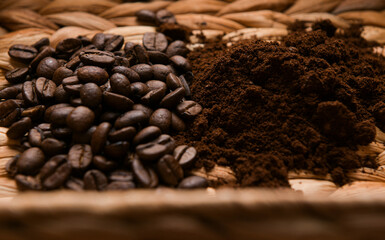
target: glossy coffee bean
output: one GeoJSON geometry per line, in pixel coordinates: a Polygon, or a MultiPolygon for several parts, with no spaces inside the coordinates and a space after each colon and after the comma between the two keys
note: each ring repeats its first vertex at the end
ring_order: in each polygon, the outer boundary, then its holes
{"type": "Polygon", "coordinates": [[[175,24],[176,24],[176,20],[174,14],[167,10],[163,9],[156,12],[156,24],[159,25],[166,23],[175,24]]]}
{"type": "Polygon", "coordinates": [[[172,186],[176,186],[183,177],[183,171],[177,160],[176,161],[172,155],[167,154],[160,159],[157,164],[157,168],[159,175],[159,176],[163,182],[167,184],[172,186]]]}
{"type": "Polygon", "coordinates": [[[20,115],[20,109],[17,107],[19,107],[14,100],[7,100],[3,102],[0,102],[0,126],[4,127],[8,127],[18,119],[20,115]]]}
{"type": "Polygon", "coordinates": [[[63,85],[59,85],[56,89],[54,94],[55,100],[58,103],[63,103],[68,102],[70,98],[70,94],[65,90],[63,85]]]}
{"type": "Polygon", "coordinates": [[[59,188],[60,187],[66,182],[70,175],[72,170],[71,166],[67,161],[67,155],[56,155],[48,160],[41,169],[39,175],[42,182],[42,186],[46,189],[50,190],[59,188]]]}
{"type": "Polygon", "coordinates": [[[43,131],[40,128],[36,127],[31,129],[30,130],[28,134],[28,142],[29,142],[31,146],[38,147],[42,146],[41,145],[41,143],[44,139],[43,131]]]}
{"type": "Polygon", "coordinates": [[[73,58],[64,65],[67,68],[72,70],[76,70],[77,67],[81,65],[82,62],[81,61],[79,56],[77,56],[73,58]]]}
{"type": "Polygon", "coordinates": [[[68,77],[73,76],[73,74],[74,74],[72,70],[68,68],[62,66],[55,70],[54,75],[53,73],[52,82],[53,80],[58,87],[62,82],[63,80],[64,79],[68,77]]]}
{"type": "Polygon", "coordinates": [[[54,138],[45,138],[41,143],[41,148],[46,156],[52,156],[58,154],[64,153],[66,149],[66,145],[65,142],[59,140],[54,138]]]}
{"type": "Polygon", "coordinates": [[[36,70],[37,67],[42,60],[47,57],[51,57],[55,52],[55,49],[51,47],[46,47],[41,51],[39,52],[35,58],[31,61],[30,66],[31,69],[36,70]]]}
{"type": "Polygon", "coordinates": [[[32,123],[31,118],[27,117],[25,117],[16,122],[11,125],[6,133],[8,138],[13,139],[18,139],[23,137],[29,130],[32,126],[32,123]]]}
{"type": "Polygon", "coordinates": [[[92,135],[91,142],[91,147],[93,154],[96,154],[102,151],[102,150],[106,144],[109,131],[110,131],[112,126],[111,124],[107,122],[103,122],[98,126],[97,127],[92,135]]]}
{"type": "Polygon", "coordinates": [[[153,126],[149,126],[145,128],[144,128],[137,133],[133,139],[133,141],[132,142],[134,146],[151,141],[155,139],[161,135],[161,130],[159,127],[153,126]]]}
{"type": "Polygon", "coordinates": [[[50,118],[50,122],[56,125],[66,125],[67,123],[67,119],[70,114],[75,108],[73,107],[60,107],[62,108],[57,108],[52,111],[50,118]]]}
{"type": "Polygon", "coordinates": [[[32,175],[38,172],[45,162],[45,156],[42,150],[36,147],[34,147],[28,149],[22,153],[17,161],[16,166],[18,170],[18,174],[19,173],[27,175],[32,175]]]}
{"type": "Polygon", "coordinates": [[[120,50],[122,48],[124,41],[124,37],[120,35],[115,35],[106,41],[104,48],[105,51],[109,51],[112,52],[120,50]]]}
{"type": "Polygon", "coordinates": [[[143,111],[139,110],[132,110],[125,113],[116,120],[114,126],[116,129],[120,129],[124,127],[130,126],[134,126],[138,124],[144,124],[148,121],[148,117],[147,116],[143,111]]]}
{"type": "Polygon", "coordinates": [[[172,72],[171,68],[165,65],[159,64],[154,64],[153,66],[152,64],[153,74],[153,78],[157,80],[160,80],[165,82],[168,75],[168,74],[172,72]]]}
{"type": "Polygon", "coordinates": [[[179,87],[181,88],[178,88],[168,94],[161,100],[160,105],[162,107],[170,109],[174,108],[177,105],[181,102],[185,95],[185,91],[183,87],[179,87]]]}
{"type": "Polygon", "coordinates": [[[85,83],[80,90],[80,97],[83,105],[84,105],[90,108],[96,108],[102,101],[103,95],[102,91],[98,85],[94,83],[85,83]]]}
{"type": "Polygon", "coordinates": [[[51,116],[54,111],[54,110],[65,107],[69,107],[71,106],[67,103],[59,103],[61,104],[56,104],[51,106],[47,108],[44,114],[44,121],[46,122],[50,122],[51,120],[51,116]]]}
{"type": "Polygon", "coordinates": [[[164,97],[164,93],[163,89],[158,88],[160,89],[151,90],[145,95],[142,97],[140,102],[146,105],[153,106],[158,104],[160,100],[164,97]]]}
{"type": "Polygon", "coordinates": [[[140,77],[140,81],[144,82],[152,79],[153,77],[153,70],[151,66],[147,64],[138,64],[131,67],[131,69],[135,71],[140,77]]]}
{"type": "Polygon", "coordinates": [[[46,102],[48,101],[52,101],[54,99],[54,95],[56,90],[56,84],[52,81],[44,77],[41,77],[36,80],[35,89],[36,87],[36,93],[39,99],[46,102]]]}
{"type": "Polygon", "coordinates": [[[149,124],[155,126],[159,127],[162,132],[164,133],[168,133],[170,129],[171,124],[172,116],[171,112],[169,110],[162,108],[158,108],[160,109],[155,110],[151,116],[149,120],[149,124]]]}
{"type": "Polygon", "coordinates": [[[102,50],[104,47],[105,43],[107,40],[107,38],[105,34],[101,33],[96,33],[98,34],[95,34],[91,41],[92,43],[97,49],[102,50]]]}
{"type": "Polygon", "coordinates": [[[43,105],[37,105],[23,110],[21,114],[21,117],[30,117],[32,121],[39,121],[43,118],[45,111],[45,106],[43,105]]]}
{"type": "Polygon", "coordinates": [[[73,169],[79,170],[83,170],[85,169],[91,164],[93,156],[92,153],[91,146],[86,144],[74,144],[70,149],[68,153],[68,161],[73,169]]]}
{"type": "Polygon", "coordinates": [[[43,47],[45,46],[49,46],[50,42],[49,38],[42,38],[36,42],[30,46],[32,46],[32,47],[38,50],[43,47]]]}
{"type": "Polygon", "coordinates": [[[114,73],[110,78],[110,83],[112,92],[120,94],[128,97],[130,94],[130,82],[126,76],[122,74],[118,73],[114,73]]]}
{"type": "Polygon", "coordinates": [[[49,57],[45,57],[47,58],[42,59],[38,65],[36,69],[36,72],[39,77],[44,77],[52,80],[54,72],[60,67],[60,66],[58,62],[55,58],[49,57]]]}
{"type": "Polygon", "coordinates": [[[185,130],[186,129],[186,125],[182,119],[177,115],[174,113],[172,113],[171,122],[171,126],[172,130],[174,130],[176,132],[180,132],[185,130]]]}
{"type": "Polygon", "coordinates": [[[122,159],[126,156],[130,146],[130,143],[126,141],[121,141],[117,142],[111,143],[104,147],[104,153],[106,157],[116,160],[117,159],[122,159]]]}
{"type": "Polygon", "coordinates": [[[138,82],[140,81],[140,77],[139,74],[130,68],[122,66],[117,66],[112,69],[112,73],[119,73],[125,75],[130,82],[138,82]]]}
{"type": "Polygon", "coordinates": [[[151,169],[145,167],[140,161],[137,157],[134,157],[131,163],[131,167],[136,181],[139,185],[139,186],[147,188],[153,188],[157,186],[159,182],[158,178],[155,172],[151,169]]]}
{"type": "Polygon", "coordinates": [[[9,87],[5,88],[1,90],[0,91],[0,99],[12,99],[16,97],[19,93],[19,90],[15,87],[9,87]]]}
{"type": "Polygon", "coordinates": [[[109,161],[106,157],[99,155],[95,155],[92,160],[92,164],[98,169],[102,171],[110,171],[117,168],[118,166],[118,162],[110,160],[109,161]]]}
{"type": "Polygon", "coordinates": [[[149,62],[149,57],[146,49],[141,45],[135,45],[133,48],[135,59],[136,57],[136,61],[138,64],[145,63],[143,64],[148,64],[149,62]]]}
{"type": "Polygon", "coordinates": [[[161,33],[152,32],[148,32],[143,35],[143,45],[147,50],[152,51],[158,51],[162,52],[166,50],[168,45],[168,43],[167,39],[165,35],[161,33]]]}
{"type": "Polygon", "coordinates": [[[107,188],[108,180],[104,173],[98,170],[90,170],[86,172],[83,179],[84,183],[84,189],[89,190],[95,190],[100,191],[105,190],[106,186],[107,188]]]}
{"type": "Polygon", "coordinates": [[[164,145],[152,142],[148,143],[137,145],[135,149],[137,154],[141,161],[148,162],[152,162],[157,160],[167,153],[167,147],[164,145]]]}
{"type": "Polygon", "coordinates": [[[172,73],[171,73],[167,76],[166,81],[167,87],[172,90],[174,90],[178,88],[183,87],[181,80],[179,77],[172,73]]]}
{"type": "Polygon", "coordinates": [[[159,51],[147,51],[147,53],[149,57],[149,61],[153,64],[165,64],[165,65],[169,64],[170,61],[168,56],[164,53],[159,51]]]}
{"type": "Polygon", "coordinates": [[[177,69],[183,72],[191,71],[192,69],[191,65],[187,59],[181,56],[177,55],[176,55],[172,57],[171,56],[170,61],[171,61],[173,66],[177,69]]]}
{"type": "Polygon", "coordinates": [[[176,147],[173,154],[174,157],[179,163],[182,167],[183,168],[187,168],[193,166],[195,162],[195,160],[197,156],[197,151],[194,147],[190,147],[186,145],[183,145],[176,147]]]}
{"type": "Polygon", "coordinates": [[[131,126],[127,127],[125,127],[118,130],[112,131],[110,132],[108,136],[108,140],[111,142],[126,141],[130,141],[133,139],[137,132],[135,127],[131,126]]]}
{"type": "Polygon", "coordinates": [[[130,110],[134,104],[134,102],[129,98],[120,94],[109,92],[105,91],[103,94],[103,104],[110,108],[112,109],[110,110],[114,110],[118,111],[123,112],[130,110]]]}
{"type": "Polygon", "coordinates": [[[73,132],[70,128],[66,127],[53,127],[51,131],[52,131],[52,136],[55,138],[62,140],[68,141],[71,137],[73,133],[73,132]]]}
{"type": "Polygon", "coordinates": [[[77,72],[77,75],[80,81],[84,83],[92,82],[98,85],[99,86],[107,82],[107,81],[109,77],[108,73],[103,69],[99,67],[93,66],[86,66],[79,68],[77,72]]]}
{"type": "Polygon", "coordinates": [[[27,63],[28,63],[33,60],[36,56],[38,52],[35,48],[30,46],[20,44],[16,44],[11,46],[8,52],[8,55],[13,59],[20,62],[27,63]]]}
{"type": "Polygon", "coordinates": [[[175,148],[176,144],[175,140],[170,135],[166,134],[163,134],[159,136],[159,137],[152,141],[152,143],[163,145],[166,147],[166,154],[172,154],[175,148]]]}
{"type": "Polygon", "coordinates": [[[145,83],[139,82],[135,82],[130,85],[130,95],[135,99],[139,99],[143,96],[148,93],[149,89],[149,88],[145,83]]]}
{"type": "Polygon", "coordinates": [[[24,191],[34,191],[41,190],[42,188],[40,181],[36,178],[31,176],[21,175],[23,174],[19,174],[15,176],[15,181],[17,186],[19,190],[24,191]]]}
{"type": "Polygon", "coordinates": [[[5,75],[6,80],[11,83],[13,84],[22,83],[26,81],[29,73],[29,69],[27,68],[16,68],[12,70],[7,72],[5,75]]]}
{"type": "Polygon", "coordinates": [[[94,122],[95,116],[94,112],[88,108],[83,106],[79,106],[69,113],[66,119],[67,126],[71,128],[73,131],[78,132],[83,132],[90,128],[94,122]]]}
{"type": "Polygon", "coordinates": [[[97,66],[103,68],[109,67],[113,65],[115,61],[115,58],[113,54],[108,52],[93,49],[82,52],[79,56],[80,60],[86,65],[97,66]]]}
{"type": "Polygon", "coordinates": [[[174,55],[179,55],[185,57],[186,57],[189,52],[188,48],[187,48],[185,43],[184,42],[180,40],[173,41],[175,42],[170,43],[166,51],[166,55],[169,57],[176,56],[174,55]]]}
{"type": "Polygon", "coordinates": [[[114,123],[116,120],[121,114],[117,112],[116,112],[107,111],[102,113],[99,119],[100,122],[107,122],[114,123]]]}
{"type": "Polygon", "coordinates": [[[36,89],[35,82],[31,81],[28,81],[24,82],[22,90],[23,99],[27,105],[35,105],[39,104],[38,96],[36,92],[36,89]]]}
{"type": "Polygon", "coordinates": [[[155,13],[152,11],[144,9],[141,10],[136,12],[135,15],[136,16],[138,21],[140,21],[148,23],[155,23],[155,13]]]}
{"type": "Polygon", "coordinates": [[[71,55],[81,48],[82,44],[81,40],[74,38],[67,38],[58,43],[56,47],[56,50],[59,55],[69,56],[71,55]]]}
{"type": "Polygon", "coordinates": [[[177,105],[176,109],[178,114],[182,117],[187,119],[192,118],[198,115],[202,110],[202,106],[196,102],[191,100],[186,100],[188,101],[184,101],[177,105]]]}

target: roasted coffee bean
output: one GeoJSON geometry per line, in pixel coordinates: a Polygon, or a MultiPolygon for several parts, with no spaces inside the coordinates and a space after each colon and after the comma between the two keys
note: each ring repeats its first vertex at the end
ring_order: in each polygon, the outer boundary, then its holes
{"type": "Polygon", "coordinates": [[[143,35],[143,45],[147,50],[152,51],[160,51],[162,52],[166,50],[168,45],[167,39],[165,35],[161,33],[152,32],[148,32],[143,35]]]}
{"type": "Polygon", "coordinates": [[[72,70],[65,67],[59,67],[59,68],[55,70],[54,75],[53,73],[52,82],[53,80],[58,87],[62,82],[63,80],[64,79],[68,77],[73,76],[73,74],[74,74],[72,70]]]}
{"type": "Polygon", "coordinates": [[[42,142],[44,139],[43,131],[40,128],[36,127],[31,129],[30,130],[28,134],[28,142],[29,142],[31,146],[38,147],[40,147],[42,142]]]}
{"type": "Polygon", "coordinates": [[[16,164],[20,156],[19,154],[13,157],[7,162],[5,166],[5,170],[9,176],[14,177],[17,173],[17,168],[16,164]]]}
{"type": "Polygon", "coordinates": [[[160,105],[162,107],[170,109],[173,108],[180,103],[185,95],[185,91],[183,87],[180,87],[168,94],[161,100],[160,105]]]}
{"type": "Polygon", "coordinates": [[[164,94],[162,89],[155,89],[150,91],[145,95],[141,98],[141,103],[148,105],[154,106],[152,105],[157,105],[162,98],[163,98],[164,94]]]}
{"type": "Polygon", "coordinates": [[[92,153],[91,146],[86,144],[74,144],[70,149],[68,153],[68,161],[72,167],[74,169],[79,170],[83,170],[85,169],[91,164],[93,156],[92,153]]]}
{"type": "Polygon", "coordinates": [[[131,69],[135,71],[140,77],[140,81],[144,82],[149,80],[153,78],[153,70],[151,66],[147,64],[138,64],[131,67],[131,69]]]}
{"type": "Polygon", "coordinates": [[[44,117],[44,121],[49,122],[51,121],[51,116],[54,110],[65,107],[69,107],[71,106],[67,103],[59,103],[61,104],[56,104],[49,107],[47,109],[45,112],[44,117]]]}
{"type": "Polygon", "coordinates": [[[20,110],[14,100],[7,100],[3,102],[0,102],[0,126],[4,127],[8,127],[18,119],[20,115],[20,110]]]}
{"type": "Polygon", "coordinates": [[[166,148],[166,153],[168,154],[172,154],[175,148],[176,143],[175,142],[175,141],[170,135],[166,134],[162,134],[156,139],[152,141],[154,143],[164,145],[166,148]]]}
{"type": "Polygon", "coordinates": [[[72,142],[75,144],[89,144],[91,140],[93,134],[96,129],[96,126],[92,126],[85,132],[74,132],[72,135],[72,142]]]}
{"type": "Polygon", "coordinates": [[[30,45],[34,48],[38,50],[44,46],[49,46],[50,42],[49,38],[42,38],[36,42],[32,45],[30,45]]]}
{"type": "Polygon", "coordinates": [[[133,110],[140,110],[144,112],[148,119],[150,118],[153,112],[152,108],[149,107],[141,104],[134,104],[133,106],[133,110]]]}
{"type": "Polygon", "coordinates": [[[31,69],[35,70],[39,64],[42,60],[48,57],[50,57],[55,53],[55,49],[51,47],[46,47],[31,61],[30,66],[31,69]]]}
{"type": "Polygon", "coordinates": [[[108,111],[103,113],[102,114],[100,117],[100,122],[107,122],[114,123],[116,120],[121,114],[117,112],[112,112],[108,111]]]}
{"type": "Polygon", "coordinates": [[[165,82],[168,75],[168,74],[172,72],[170,68],[171,67],[169,67],[165,65],[158,64],[154,64],[153,66],[152,64],[153,74],[154,79],[163,81],[165,82]]]}
{"type": "Polygon", "coordinates": [[[113,74],[114,73],[120,73],[126,76],[129,81],[132,82],[138,82],[140,81],[140,77],[139,74],[130,68],[122,66],[117,66],[112,69],[113,74]]]}
{"type": "Polygon", "coordinates": [[[70,97],[69,92],[68,94],[66,90],[65,90],[63,85],[59,85],[56,89],[54,94],[55,100],[58,103],[63,103],[68,102],[70,97]]]}
{"type": "Polygon", "coordinates": [[[38,52],[34,47],[29,46],[21,44],[16,44],[11,46],[8,52],[8,55],[13,59],[20,62],[27,63],[28,63],[33,60],[36,56],[38,52]]]}
{"type": "Polygon", "coordinates": [[[157,168],[159,175],[163,182],[167,184],[172,186],[176,186],[178,183],[183,177],[183,171],[177,160],[175,160],[173,156],[168,154],[167,154],[160,159],[157,164],[157,168]]]}
{"type": "Polygon", "coordinates": [[[108,39],[105,44],[104,49],[106,51],[112,52],[120,50],[122,48],[124,41],[124,37],[120,35],[115,35],[108,39]]]}
{"type": "Polygon", "coordinates": [[[147,116],[143,111],[139,110],[132,110],[125,113],[116,120],[114,126],[116,129],[120,129],[124,127],[130,126],[134,126],[138,124],[144,124],[148,121],[148,117],[147,116]]]}
{"type": "Polygon", "coordinates": [[[18,172],[27,175],[32,175],[38,172],[45,162],[45,156],[43,152],[43,151],[36,147],[33,147],[28,149],[22,153],[17,161],[16,165],[18,172]]]}
{"type": "Polygon", "coordinates": [[[149,58],[148,54],[146,50],[143,46],[139,45],[135,45],[133,48],[134,53],[138,64],[143,63],[147,64],[149,62],[149,58]]]}
{"type": "Polygon", "coordinates": [[[146,22],[147,23],[151,23],[155,24],[155,13],[152,11],[144,9],[143,9],[136,12],[135,15],[136,16],[138,21],[146,22]]]}
{"type": "Polygon", "coordinates": [[[140,160],[147,162],[152,162],[157,160],[161,157],[167,153],[167,147],[164,145],[152,142],[144,144],[137,145],[136,147],[136,154],[139,156],[140,160]]]}
{"type": "Polygon", "coordinates": [[[80,81],[84,83],[92,82],[100,86],[101,85],[107,82],[107,81],[109,77],[108,73],[103,69],[99,67],[93,66],[86,66],[79,68],[77,72],[77,75],[80,81]]]}
{"type": "Polygon", "coordinates": [[[12,99],[14,98],[19,94],[19,90],[17,88],[12,86],[13,87],[8,87],[1,90],[0,91],[0,99],[12,99]]]}
{"type": "Polygon", "coordinates": [[[102,33],[98,33],[96,34],[95,34],[91,41],[92,41],[92,43],[97,49],[102,50],[104,47],[106,40],[106,35],[102,33]]]}
{"type": "Polygon", "coordinates": [[[187,189],[204,188],[206,188],[208,185],[207,179],[204,178],[199,176],[189,176],[191,177],[187,177],[180,182],[178,186],[178,188],[187,189]]]}
{"type": "Polygon", "coordinates": [[[167,86],[164,82],[157,80],[149,80],[151,81],[147,81],[146,84],[149,88],[149,90],[153,90],[160,89],[162,90],[162,93],[164,96],[167,90],[167,86]]]}
{"type": "Polygon", "coordinates": [[[111,172],[108,178],[109,178],[110,181],[117,181],[124,182],[133,181],[134,179],[133,173],[129,171],[125,170],[116,170],[112,172],[111,172]]]}
{"type": "Polygon", "coordinates": [[[120,141],[118,142],[112,143],[105,146],[104,149],[104,154],[108,157],[112,159],[121,159],[125,157],[129,149],[130,145],[130,143],[126,141],[120,141]]]}
{"type": "MultiPolygon", "coordinates": [[[[131,65],[129,59],[128,59],[124,57],[119,56],[115,56],[115,61],[113,65],[114,66],[118,66],[129,67],[131,65]]],[[[124,54],[123,52],[122,54],[124,54]]]]}
{"type": "Polygon", "coordinates": [[[115,61],[115,58],[113,53],[107,52],[93,49],[82,52],[79,56],[81,61],[86,65],[97,66],[103,68],[109,67],[113,65],[115,61]]]}
{"type": "Polygon", "coordinates": [[[32,126],[32,123],[31,118],[27,117],[25,117],[20,120],[12,124],[9,128],[6,134],[7,134],[7,137],[11,139],[18,139],[24,136],[29,130],[32,126]]]}
{"type": "Polygon", "coordinates": [[[101,191],[106,189],[108,182],[107,178],[103,172],[93,169],[95,170],[90,170],[86,172],[83,179],[84,183],[84,189],[89,190],[94,190],[101,191]]]}
{"type": "Polygon", "coordinates": [[[114,110],[123,112],[132,109],[132,107],[134,103],[132,100],[125,96],[115,93],[105,91],[103,94],[103,103],[110,108],[111,108],[114,110]]]}
{"type": "Polygon", "coordinates": [[[134,137],[136,134],[136,128],[131,126],[127,127],[125,127],[118,130],[112,131],[110,132],[108,136],[108,140],[111,142],[126,141],[131,141],[134,137]]]}
{"type": "Polygon", "coordinates": [[[51,130],[51,124],[49,123],[42,123],[38,125],[37,124],[37,128],[41,129],[43,131],[44,137],[49,137],[46,135],[50,135],[45,132],[50,132],[51,130]]]}
{"type": "Polygon", "coordinates": [[[149,61],[153,64],[169,64],[169,58],[165,53],[158,51],[148,51],[147,53],[149,57],[149,61]]]}
{"type": "Polygon", "coordinates": [[[56,90],[56,84],[52,81],[44,77],[41,77],[36,80],[35,88],[36,86],[36,93],[39,98],[43,101],[49,101],[54,99],[54,94],[56,90]]]}
{"type": "Polygon", "coordinates": [[[91,142],[91,146],[93,154],[97,154],[98,153],[103,149],[106,144],[109,131],[110,131],[112,126],[111,124],[107,122],[103,122],[97,127],[92,135],[91,142]]]}
{"type": "Polygon", "coordinates": [[[52,156],[58,154],[64,153],[66,149],[66,145],[65,142],[59,140],[54,138],[47,138],[43,140],[41,144],[41,148],[46,156],[52,156]]]}
{"type": "Polygon", "coordinates": [[[72,134],[72,130],[70,128],[66,127],[53,127],[51,131],[53,137],[59,139],[64,140],[68,141],[67,140],[71,139],[72,134]]]}
{"type": "Polygon", "coordinates": [[[67,126],[69,126],[73,131],[78,132],[83,132],[90,128],[91,127],[93,122],[94,122],[95,116],[94,112],[88,108],[83,106],[78,106],[80,107],[77,107],[71,112],[68,115],[66,120],[67,126]]]}
{"type": "Polygon", "coordinates": [[[92,162],[95,167],[102,171],[110,171],[117,168],[118,164],[116,161],[112,161],[107,159],[106,157],[98,155],[96,155],[95,157],[94,155],[92,162]]]}
{"type": "Polygon", "coordinates": [[[27,68],[17,68],[7,72],[5,75],[6,80],[11,83],[14,84],[21,83],[25,82],[29,73],[29,69],[27,68]]]}
{"type": "Polygon", "coordinates": [[[171,127],[174,131],[179,132],[184,131],[186,129],[186,125],[182,119],[178,117],[175,113],[172,113],[171,122],[171,127]]]}
{"type": "Polygon", "coordinates": [[[60,107],[58,106],[52,110],[52,113],[50,114],[49,121],[54,124],[58,126],[61,126],[66,125],[68,115],[76,108],[72,107],[68,106],[69,107],[60,107]]]}
{"type": "Polygon", "coordinates": [[[71,177],[66,181],[65,186],[66,188],[75,191],[80,192],[84,190],[84,183],[82,179],[74,178],[75,177],[71,177]]]}
{"type": "Polygon", "coordinates": [[[137,136],[134,137],[132,142],[134,146],[151,141],[155,139],[161,135],[161,133],[162,133],[160,128],[156,126],[149,126],[145,128],[144,128],[135,135],[137,136]]]}
{"type": "Polygon", "coordinates": [[[35,190],[35,191],[43,189],[42,188],[40,181],[36,178],[31,176],[21,175],[23,174],[19,174],[15,176],[15,181],[17,186],[19,190],[24,191],[35,190]]]}
{"type": "Polygon", "coordinates": [[[156,12],[156,24],[159,25],[166,23],[172,24],[176,24],[177,23],[175,18],[174,14],[167,10],[163,9],[156,12]]]}
{"type": "Polygon", "coordinates": [[[157,186],[159,181],[157,176],[155,172],[151,169],[145,167],[140,161],[137,157],[134,157],[131,163],[131,167],[134,175],[135,180],[138,182],[139,186],[147,188],[153,188],[157,186]]]}
{"type": "Polygon", "coordinates": [[[42,186],[46,189],[50,190],[59,188],[60,187],[66,182],[70,175],[72,170],[71,166],[67,161],[67,155],[56,155],[48,160],[41,169],[39,175],[42,182],[42,186]]]}
{"type": "Polygon", "coordinates": [[[82,98],[71,98],[70,101],[71,106],[77,107],[83,105],[81,99],[82,98]]]}
{"type": "Polygon", "coordinates": [[[161,132],[166,133],[168,133],[170,129],[172,119],[172,115],[170,111],[169,110],[162,108],[158,108],[160,109],[155,110],[151,116],[149,120],[149,124],[160,128],[161,132]]]}
{"type": "Polygon", "coordinates": [[[26,109],[22,111],[21,116],[22,117],[30,117],[32,121],[37,121],[43,118],[45,111],[45,106],[43,105],[36,105],[38,106],[31,107],[26,109]]]}
{"type": "Polygon", "coordinates": [[[130,181],[128,182],[124,181],[113,181],[107,185],[106,190],[117,191],[117,190],[121,190],[121,191],[135,188],[135,183],[130,181]]]}
{"type": "Polygon", "coordinates": [[[37,91],[36,93],[36,86],[34,81],[27,81],[25,82],[24,82],[22,91],[23,99],[27,105],[36,105],[39,103],[37,91]]]}
{"type": "Polygon", "coordinates": [[[191,71],[192,69],[190,62],[185,58],[181,56],[177,55],[174,56],[170,58],[172,64],[176,69],[184,72],[191,71]]]}
{"type": "Polygon", "coordinates": [[[178,88],[183,87],[181,79],[179,77],[172,73],[171,73],[167,76],[166,81],[167,87],[172,90],[174,90],[178,88]]]}
{"type": "Polygon", "coordinates": [[[202,110],[202,106],[196,102],[195,101],[187,100],[188,101],[184,101],[177,105],[176,109],[179,115],[184,118],[192,118],[198,115],[202,110]]]}
{"type": "Polygon", "coordinates": [[[110,78],[110,83],[112,92],[120,94],[128,97],[130,93],[130,82],[126,76],[122,74],[118,73],[114,73],[110,78]]]}
{"type": "Polygon", "coordinates": [[[82,47],[82,43],[81,40],[74,38],[68,38],[58,43],[57,47],[56,45],[56,50],[59,55],[68,56],[70,56],[71,55],[82,47]]]}
{"type": "Polygon", "coordinates": [[[76,85],[81,83],[78,77],[76,76],[71,76],[66,78],[65,77],[62,81],[62,84],[63,86],[76,85]]]}
{"type": "Polygon", "coordinates": [[[166,51],[166,55],[169,57],[171,57],[176,55],[180,55],[181,56],[186,57],[189,52],[188,48],[187,48],[185,43],[184,42],[180,40],[175,40],[177,41],[171,42],[166,51]]]}
{"type": "Polygon", "coordinates": [[[77,67],[81,65],[80,64],[83,62],[81,61],[79,56],[77,56],[73,58],[65,64],[65,67],[72,70],[76,70],[77,67]]]}
{"type": "Polygon", "coordinates": [[[132,98],[139,99],[147,93],[148,93],[149,89],[147,85],[141,82],[135,82],[130,85],[130,95],[134,97],[132,98]]]}
{"type": "Polygon", "coordinates": [[[190,147],[186,145],[182,145],[177,147],[176,147],[173,154],[174,157],[179,163],[182,167],[183,168],[187,168],[193,166],[194,163],[197,155],[197,151],[194,147],[190,147]]]}
{"type": "Polygon", "coordinates": [[[186,97],[190,97],[191,95],[191,91],[189,86],[184,76],[182,75],[178,78],[181,80],[182,86],[185,90],[185,95],[186,97]]]}
{"type": "Polygon", "coordinates": [[[83,105],[84,105],[90,108],[94,108],[98,106],[102,101],[103,95],[102,91],[99,86],[94,83],[85,83],[80,90],[80,97],[83,105]]]}

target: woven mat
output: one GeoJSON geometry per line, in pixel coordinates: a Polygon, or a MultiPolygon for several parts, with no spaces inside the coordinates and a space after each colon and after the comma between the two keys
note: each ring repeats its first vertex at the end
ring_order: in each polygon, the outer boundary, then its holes
{"type": "MultiPolygon", "coordinates": [[[[7,52],[9,47],[14,44],[30,44],[44,37],[49,37],[53,46],[65,38],[74,37],[81,35],[91,37],[98,32],[110,33],[123,35],[126,41],[141,43],[142,35],[146,32],[155,32],[155,26],[146,26],[136,21],[135,12],[142,9],[157,10],[165,8],[173,12],[176,16],[178,23],[190,27],[195,35],[203,33],[208,39],[223,35],[226,40],[235,41],[245,38],[255,37],[268,40],[278,40],[283,36],[287,35],[287,26],[297,20],[304,21],[310,25],[314,21],[328,19],[341,29],[346,28],[353,23],[360,23],[364,24],[362,36],[367,39],[385,43],[385,0],[379,0],[226,0],[194,0],[137,2],[113,0],[1,0],[0,5],[0,89],[9,85],[3,76],[6,71],[17,67],[17,63],[11,62],[7,52]]],[[[293,172],[289,174],[290,183],[295,190],[301,190],[307,195],[321,195],[325,196],[334,195],[342,196],[362,193],[363,188],[385,189],[385,134],[378,129],[376,141],[367,146],[362,146],[358,149],[359,154],[375,156],[380,166],[378,169],[363,168],[350,172],[349,176],[355,182],[351,185],[339,188],[332,182],[330,176],[317,176],[307,172],[293,172]]],[[[6,139],[6,128],[0,128],[0,197],[13,197],[17,192],[14,181],[8,178],[4,169],[6,162],[19,151],[15,148],[19,142],[6,139]]],[[[206,172],[202,169],[195,170],[194,174],[206,177],[211,180],[221,179],[230,182],[236,181],[233,172],[228,168],[216,166],[211,172],[206,172]]],[[[200,45],[197,36],[191,36],[191,49],[200,45]]],[[[384,49],[380,47],[373,50],[380,54],[384,54],[384,49]]]]}

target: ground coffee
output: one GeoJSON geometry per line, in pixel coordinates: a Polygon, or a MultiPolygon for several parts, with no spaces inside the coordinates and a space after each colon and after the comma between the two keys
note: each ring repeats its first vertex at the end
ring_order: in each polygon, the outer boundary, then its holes
{"type": "Polygon", "coordinates": [[[255,40],[244,41],[227,48],[225,43],[221,42],[212,43],[189,54],[189,58],[196,78],[191,84],[192,98],[204,107],[203,113],[189,125],[186,132],[177,138],[178,143],[191,144],[197,148],[199,155],[196,167],[210,168],[217,164],[231,167],[236,174],[239,186],[256,186],[271,187],[288,186],[288,171],[299,169],[310,170],[317,174],[330,174],[336,183],[342,185],[349,181],[346,175],[347,170],[364,166],[375,167],[374,159],[360,157],[356,154],[357,146],[369,144],[375,137],[375,124],[384,129],[385,103],[385,58],[372,53],[372,45],[359,37],[359,31],[349,31],[343,35],[336,35],[334,27],[328,22],[316,23],[312,32],[298,31],[291,34],[280,43],[255,40]]]}

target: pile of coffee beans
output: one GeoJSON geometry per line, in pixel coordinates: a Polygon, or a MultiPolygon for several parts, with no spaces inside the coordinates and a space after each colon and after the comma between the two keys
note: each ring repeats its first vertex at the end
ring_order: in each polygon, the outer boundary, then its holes
{"type": "MultiPolygon", "coordinates": [[[[191,95],[189,83],[193,78],[190,64],[186,57],[188,50],[184,41],[171,41],[162,33],[150,32],[143,35],[143,45],[128,42],[124,44],[124,36],[98,33],[91,40],[85,37],[69,38],[62,41],[54,48],[50,46],[49,39],[45,38],[31,45],[13,45],[9,50],[9,57],[27,66],[7,72],[6,79],[13,85],[0,91],[0,126],[9,127],[7,136],[12,139],[20,139],[24,151],[8,163],[6,169],[10,176],[14,177],[20,190],[49,190],[63,188],[78,190],[123,190],[137,187],[150,188],[165,186],[184,188],[207,187],[206,179],[196,176],[189,176],[187,170],[193,166],[197,153],[196,149],[187,145],[177,146],[171,135],[186,129],[185,121],[190,121],[202,111],[202,107],[196,102],[189,100],[191,95]]],[[[153,19],[171,19],[167,14],[153,19]]]]}

